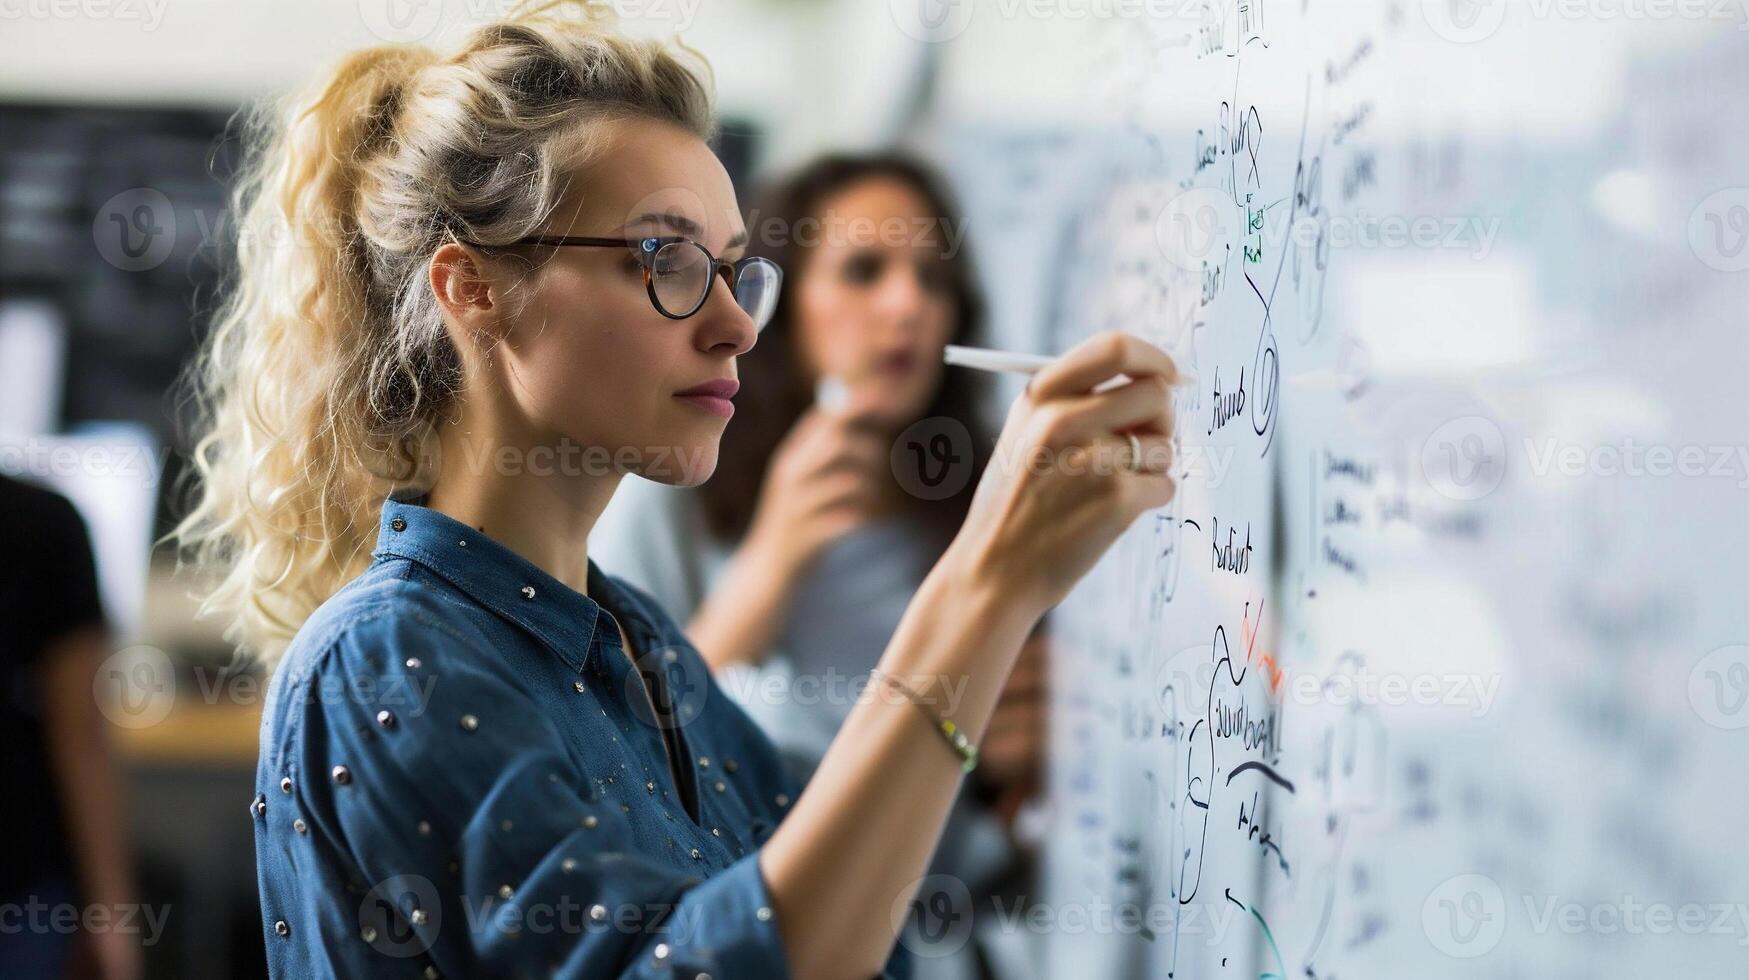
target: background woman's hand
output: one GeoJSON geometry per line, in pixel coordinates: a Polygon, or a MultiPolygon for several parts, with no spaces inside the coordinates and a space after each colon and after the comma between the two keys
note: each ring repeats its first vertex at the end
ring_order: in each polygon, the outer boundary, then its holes
{"type": "Polygon", "coordinates": [[[1138,515],[1169,503],[1177,487],[1171,477],[1173,418],[1170,388],[1179,375],[1170,357],[1156,346],[1121,332],[1104,332],[1085,341],[1033,376],[1026,392],[1015,400],[964,523],[951,548],[1035,619],[1061,600],[1138,515]],[[1131,382],[1096,394],[1093,388],[1121,373],[1131,382]],[[1134,433],[1142,450],[1136,469],[1130,469],[1131,442],[1123,433],[1134,433]]]}
{"type": "Polygon", "coordinates": [[[844,406],[832,408],[817,405],[805,411],[777,447],[763,484],[747,542],[755,552],[766,556],[781,574],[796,574],[829,545],[873,517],[884,500],[883,489],[892,482],[888,456],[889,444],[870,420],[878,408],[876,391],[852,389],[844,406]]]}

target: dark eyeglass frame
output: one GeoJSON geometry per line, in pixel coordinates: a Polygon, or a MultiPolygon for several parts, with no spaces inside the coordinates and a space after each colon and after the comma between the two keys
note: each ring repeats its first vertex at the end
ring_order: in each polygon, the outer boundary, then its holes
{"type": "MultiPolygon", "coordinates": [[[[699,249],[705,256],[713,272],[708,282],[721,275],[734,296],[738,279],[744,270],[753,265],[769,266],[776,278],[776,289],[781,292],[783,271],[776,263],[764,257],[752,256],[733,261],[718,258],[701,243],[688,237],[675,235],[623,239],[597,236],[534,235],[496,246],[486,246],[470,242],[462,242],[481,248],[503,248],[516,246],[571,247],[601,247],[624,248],[636,254],[643,269],[646,291],[653,306],[664,317],[675,320],[683,320],[695,315],[709,299],[711,288],[707,287],[692,308],[683,313],[672,313],[664,307],[657,295],[654,278],[654,266],[658,253],[671,244],[687,244],[699,249]]],[[[754,324],[761,331],[765,324],[754,324]]]]}

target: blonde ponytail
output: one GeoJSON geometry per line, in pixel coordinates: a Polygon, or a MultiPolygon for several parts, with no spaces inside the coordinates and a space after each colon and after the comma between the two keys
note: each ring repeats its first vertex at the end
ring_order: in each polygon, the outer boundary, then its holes
{"type": "Polygon", "coordinates": [[[599,151],[597,123],[630,117],[668,120],[708,140],[714,131],[707,68],[687,49],[624,36],[595,14],[598,4],[549,2],[475,29],[450,58],[418,45],[379,46],[350,54],[307,91],[260,105],[246,121],[244,158],[232,199],[237,228],[236,263],[208,338],[186,378],[201,430],[192,461],[200,482],[196,504],[170,537],[214,582],[202,610],[228,619],[227,637],[248,653],[274,662],[307,616],[368,563],[382,500],[398,487],[430,485],[435,424],[452,407],[461,382],[461,361],[445,329],[424,271],[435,248],[453,237],[495,245],[538,231],[565,191],[565,172],[599,151]]]}

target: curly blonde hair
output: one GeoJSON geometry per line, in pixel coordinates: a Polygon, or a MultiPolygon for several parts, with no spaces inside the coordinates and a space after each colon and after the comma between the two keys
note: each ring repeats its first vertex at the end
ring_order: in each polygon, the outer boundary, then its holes
{"type": "Polygon", "coordinates": [[[311,612],[368,564],[383,499],[398,488],[430,486],[435,423],[453,409],[462,381],[460,355],[447,333],[425,271],[436,248],[453,238],[493,246],[538,232],[567,190],[565,174],[603,150],[603,123],[635,117],[667,121],[709,140],[715,134],[708,64],[681,44],[627,37],[591,3],[544,2],[472,30],[448,57],[421,45],[385,45],[352,52],[303,91],[257,104],[244,118],[246,151],[231,202],[237,222],[236,262],[207,339],[184,380],[200,419],[193,464],[201,483],[191,512],[171,533],[184,557],[213,577],[201,611],[227,619],[226,637],[247,654],[274,663],[311,612]]]}

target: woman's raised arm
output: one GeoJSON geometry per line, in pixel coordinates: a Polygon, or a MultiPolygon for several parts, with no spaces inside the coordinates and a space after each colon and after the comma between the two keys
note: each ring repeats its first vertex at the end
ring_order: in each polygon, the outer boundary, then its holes
{"type": "MultiPolygon", "coordinates": [[[[981,738],[1019,649],[1034,623],[1078,581],[1137,516],[1172,499],[1170,391],[1177,369],[1162,350],[1129,335],[1106,332],[1083,343],[1037,375],[1013,406],[961,531],[918,591],[883,656],[878,670],[905,683],[976,743],[981,738]],[[1121,372],[1133,381],[1095,395],[1093,388],[1121,372]]],[[[790,962],[798,978],[865,978],[878,974],[896,938],[891,910],[910,901],[914,883],[924,874],[963,774],[960,759],[922,712],[879,685],[870,688],[884,696],[867,699],[851,712],[802,796],[762,851],[761,862],[790,962]]]]}

